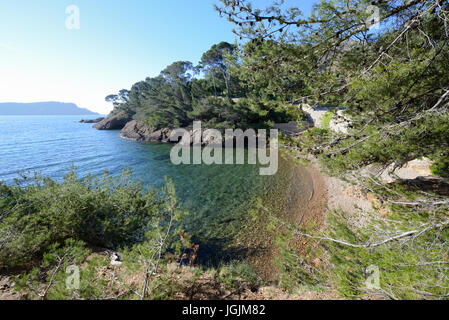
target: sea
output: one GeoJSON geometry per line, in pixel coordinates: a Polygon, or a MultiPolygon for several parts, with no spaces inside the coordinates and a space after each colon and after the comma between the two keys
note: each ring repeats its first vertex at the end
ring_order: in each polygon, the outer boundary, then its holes
{"type": "Polygon", "coordinates": [[[61,181],[66,174],[74,168],[79,177],[103,175],[105,171],[114,176],[120,175],[123,170],[130,169],[133,178],[141,181],[146,188],[160,188],[165,184],[165,177],[174,183],[180,205],[188,214],[184,228],[211,253],[223,257],[223,252],[229,252],[228,259],[234,259],[232,250],[226,251],[231,245],[239,244],[243,234],[249,232],[251,224],[256,220],[249,213],[260,198],[265,207],[280,216],[297,215],[305,205],[310,195],[310,178],[305,170],[285,155],[279,155],[279,171],[273,176],[260,176],[259,165],[174,165],[170,160],[170,152],[173,145],[167,144],[143,143],[122,139],[117,131],[101,131],[93,129],[92,124],[78,123],[82,119],[92,119],[99,116],[0,116],[0,181],[7,184],[14,184],[16,179],[20,179],[19,172],[29,176],[35,173],[61,181]]]}

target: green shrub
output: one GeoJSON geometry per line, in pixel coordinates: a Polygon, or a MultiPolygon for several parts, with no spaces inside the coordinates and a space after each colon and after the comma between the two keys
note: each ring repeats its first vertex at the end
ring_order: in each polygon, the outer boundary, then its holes
{"type": "Polygon", "coordinates": [[[105,173],[101,178],[93,178],[89,176],[83,179],[78,179],[74,170],[67,174],[62,182],[57,182],[49,178],[43,178],[36,175],[32,178],[28,178],[26,184],[17,180],[15,185],[9,186],[0,182],[0,268],[15,267],[26,267],[31,265],[34,260],[39,260],[50,247],[56,243],[62,244],[66,240],[70,238],[83,241],[88,244],[112,249],[142,241],[153,220],[164,212],[168,196],[163,196],[153,189],[145,191],[141,183],[130,181],[129,172],[125,172],[119,177],[112,177],[105,173]]]}
{"type": "Polygon", "coordinates": [[[82,241],[76,241],[72,239],[67,239],[62,247],[57,243],[53,244],[48,247],[48,252],[44,253],[40,267],[35,267],[29,272],[15,279],[16,289],[31,294],[30,298],[55,299],[67,298],[73,296],[74,292],[68,289],[66,284],[67,274],[67,268],[70,266],[79,266],[86,259],[90,252],[82,241]]]}

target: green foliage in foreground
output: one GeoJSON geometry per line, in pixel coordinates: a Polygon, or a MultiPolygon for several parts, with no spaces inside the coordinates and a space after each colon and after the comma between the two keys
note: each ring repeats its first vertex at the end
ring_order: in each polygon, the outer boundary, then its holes
{"type": "Polygon", "coordinates": [[[89,177],[78,179],[74,170],[65,176],[64,180],[60,183],[48,178],[39,177],[27,178],[26,183],[17,181],[15,186],[0,184],[0,268],[27,267],[34,261],[38,259],[54,244],[61,244],[70,238],[93,245],[112,249],[143,240],[145,234],[156,219],[161,219],[166,211],[166,203],[171,196],[159,193],[153,189],[145,191],[141,183],[130,181],[129,172],[125,172],[121,177],[112,177],[107,174],[99,178],[89,177]]]}
{"type": "MultiPolygon", "coordinates": [[[[365,297],[380,297],[392,299],[447,299],[448,295],[449,275],[447,249],[449,238],[449,230],[445,228],[436,228],[429,231],[371,248],[354,248],[342,245],[328,243],[324,244],[332,254],[331,262],[334,266],[331,278],[337,285],[341,293],[348,298],[365,297]],[[367,285],[373,277],[370,267],[379,268],[379,287],[368,287],[367,285]]],[[[365,239],[370,242],[376,237],[375,232],[376,228],[383,227],[383,239],[401,232],[418,229],[422,222],[433,218],[420,216],[420,214],[410,210],[407,215],[407,219],[397,213],[392,216],[390,221],[379,219],[375,216],[371,217],[371,224],[359,230],[355,229],[353,225],[349,227],[344,213],[338,212],[334,213],[331,223],[334,234],[339,234],[347,239],[365,239]]]]}
{"type": "Polygon", "coordinates": [[[330,123],[332,119],[333,115],[333,113],[329,111],[330,112],[326,112],[323,116],[321,125],[323,129],[324,129],[328,130],[330,126],[330,123]]]}

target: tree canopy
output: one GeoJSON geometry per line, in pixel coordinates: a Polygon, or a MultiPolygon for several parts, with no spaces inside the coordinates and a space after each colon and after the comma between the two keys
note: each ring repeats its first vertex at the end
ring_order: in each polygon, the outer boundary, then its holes
{"type": "Polygon", "coordinates": [[[323,1],[316,4],[311,15],[306,18],[297,7],[287,8],[280,1],[265,9],[253,7],[250,1],[223,0],[216,10],[236,25],[236,33],[244,42],[242,72],[245,80],[253,90],[261,90],[261,94],[294,100],[343,107],[352,120],[352,128],[348,134],[320,134],[308,150],[331,157],[334,163],[339,163],[341,168],[352,169],[371,162],[389,163],[394,162],[399,166],[413,159],[425,156],[430,157],[442,163],[448,163],[449,123],[448,105],[449,97],[449,76],[445,69],[449,62],[448,39],[448,2],[435,0],[384,1],[349,0],[323,1]]]}
{"type": "Polygon", "coordinates": [[[123,89],[118,94],[107,96],[105,100],[114,104],[114,113],[125,112],[128,116],[144,122],[155,128],[189,126],[195,120],[202,120],[208,128],[227,128],[268,127],[275,121],[297,120],[290,110],[280,103],[274,105],[258,99],[250,99],[256,95],[252,93],[252,88],[246,84],[245,78],[240,71],[241,63],[236,45],[225,42],[220,42],[212,47],[202,55],[201,60],[196,67],[190,61],[177,61],[163,69],[158,77],[148,78],[133,85],[130,90],[123,89]]]}

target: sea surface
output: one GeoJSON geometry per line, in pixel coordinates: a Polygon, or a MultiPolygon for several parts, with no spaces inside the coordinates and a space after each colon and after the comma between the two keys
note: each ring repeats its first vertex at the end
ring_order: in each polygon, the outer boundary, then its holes
{"type": "Polygon", "coordinates": [[[99,116],[0,116],[0,181],[10,184],[19,177],[18,172],[31,173],[35,172],[60,180],[74,165],[80,178],[89,174],[100,175],[106,170],[113,175],[119,175],[124,169],[129,168],[134,178],[139,179],[148,187],[163,187],[165,176],[174,183],[177,195],[183,208],[189,212],[185,227],[188,232],[212,254],[219,256],[228,255],[231,260],[236,251],[225,251],[232,244],[238,244],[243,234],[251,231],[250,225],[254,221],[248,214],[256,199],[263,199],[265,206],[280,216],[296,214],[303,207],[310,195],[310,187],[306,170],[300,168],[290,160],[280,155],[278,173],[273,176],[259,176],[259,165],[173,165],[169,156],[172,145],[140,143],[120,138],[119,131],[99,131],[92,128],[92,124],[77,123],[81,119],[92,119],[99,116]]]}

